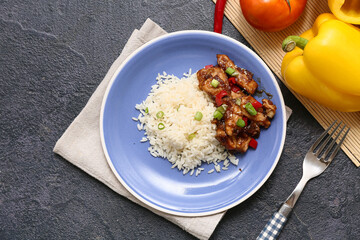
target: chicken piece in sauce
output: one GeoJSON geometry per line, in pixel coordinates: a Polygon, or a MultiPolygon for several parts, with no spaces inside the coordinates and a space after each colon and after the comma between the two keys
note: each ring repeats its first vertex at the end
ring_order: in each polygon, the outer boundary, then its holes
{"type": "Polygon", "coordinates": [[[225,71],[229,67],[235,70],[236,72],[235,80],[238,85],[245,90],[250,94],[254,94],[258,86],[258,84],[253,79],[253,74],[250,72],[242,68],[237,67],[234,63],[227,55],[221,54],[217,54],[217,61],[219,66],[225,71]]]}
{"type": "Polygon", "coordinates": [[[221,100],[225,110],[221,119],[215,119],[212,121],[216,126],[216,139],[227,149],[231,151],[246,152],[249,146],[250,141],[254,138],[258,138],[260,134],[260,127],[268,128],[271,124],[270,120],[273,118],[276,112],[276,107],[271,100],[266,99],[262,99],[262,104],[250,95],[255,93],[258,85],[252,78],[253,74],[245,69],[237,67],[231,59],[227,55],[221,54],[217,54],[217,61],[218,65],[208,68],[201,69],[197,72],[197,76],[199,83],[199,88],[205,92],[214,99],[221,92],[226,91],[227,95],[221,100]],[[244,105],[249,103],[257,107],[256,114],[250,114],[244,105]],[[225,72],[228,67],[236,70],[234,82],[234,76],[230,76],[225,72]],[[214,79],[220,83],[215,87],[210,83],[214,79]],[[238,124],[238,121],[243,121],[244,125],[238,124]]]}
{"type": "Polygon", "coordinates": [[[262,101],[266,116],[271,119],[273,118],[276,112],[276,107],[272,102],[272,101],[267,99],[263,99],[262,101]]]}
{"type": "Polygon", "coordinates": [[[218,93],[224,90],[228,92],[230,91],[228,80],[228,78],[225,72],[222,68],[218,67],[213,67],[206,69],[202,69],[197,72],[197,76],[199,83],[199,88],[210,95],[211,96],[215,97],[218,93]],[[213,79],[218,80],[219,84],[216,88],[211,85],[211,83],[213,79]]]}
{"type": "Polygon", "coordinates": [[[254,121],[260,126],[267,128],[269,127],[271,123],[267,116],[263,113],[263,108],[257,109],[257,114],[253,116],[246,110],[245,106],[248,102],[252,103],[256,101],[256,99],[251,96],[247,96],[242,98],[241,97],[241,102],[240,107],[242,110],[244,114],[249,120],[254,121]]]}
{"type": "Polygon", "coordinates": [[[244,133],[230,136],[226,134],[225,126],[225,122],[221,121],[217,121],[216,123],[217,127],[216,134],[215,138],[228,150],[241,152],[243,153],[247,151],[251,137],[244,133]]]}

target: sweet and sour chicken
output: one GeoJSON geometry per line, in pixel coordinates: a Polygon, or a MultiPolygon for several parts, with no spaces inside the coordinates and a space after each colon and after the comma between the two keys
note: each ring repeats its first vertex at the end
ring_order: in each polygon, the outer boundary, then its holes
{"type": "Polygon", "coordinates": [[[217,54],[217,66],[209,65],[197,72],[197,76],[199,83],[199,88],[210,96],[215,102],[217,109],[214,113],[214,118],[213,123],[217,125],[216,132],[216,139],[227,149],[231,151],[246,152],[249,146],[256,148],[257,144],[256,138],[260,136],[260,127],[267,128],[271,125],[270,120],[275,116],[276,110],[276,106],[268,99],[262,99],[262,103],[258,102],[252,95],[256,92],[258,86],[257,82],[253,80],[253,74],[247,70],[237,66],[234,63],[227,55],[221,54],[217,54]]]}

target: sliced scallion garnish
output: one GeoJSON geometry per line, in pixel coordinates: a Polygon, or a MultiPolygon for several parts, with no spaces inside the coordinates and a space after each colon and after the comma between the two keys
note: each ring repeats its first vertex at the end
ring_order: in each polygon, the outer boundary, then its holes
{"type": "Polygon", "coordinates": [[[222,105],[216,109],[218,111],[222,114],[224,114],[226,110],[227,106],[227,105],[224,104],[222,105]]]}
{"type": "Polygon", "coordinates": [[[247,104],[246,102],[245,108],[248,113],[253,116],[254,116],[258,113],[257,112],[253,106],[249,101],[247,104]]]}
{"type": "Polygon", "coordinates": [[[224,116],[223,115],[220,111],[216,110],[213,115],[214,118],[218,120],[222,120],[220,119],[224,116]]]}
{"type": "Polygon", "coordinates": [[[160,119],[164,117],[164,112],[163,111],[158,111],[160,112],[157,112],[156,116],[159,120],[160,119]]]}
{"type": "Polygon", "coordinates": [[[240,127],[244,127],[245,125],[245,121],[243,119],[239,118],[236,123],[236,125],[240,127]]]}
{"type": "Polygon", "coordinates": [[[188,139],[191,140],[194,138],[195,138],[195,137],[197,133],[195,132],[193,133],[189,135],[188,134],[188,139]]]}
{"type": "Polygon", "coordinates": [[[211,85],[215,88],[217,88],[219,84],[219,83],[220,82],[215,79],[214,78],[211,82],[211,85]]]}
{"type": "Polygon", "coordinates": [[[165,126],[163,123],[159,123],[158,125],[158,129],[161,130],[162,130],[166,127],[165,126]]]}
{"type": "Polygon", "coordinates": [[[195,117],[194,116],[195,120],[200,121],[201,121],[201,120],[203,116],[204,115],[200,112],[196,112],[195,117]]]}
{"type": "Polygon", "coordinates": [[[235,77],[239,75],[240,73],[236,70],[230,75],[233,77],[235,77]]]}
{"type": "Polygon", "coordinates": [[[232,76],[232,75],[235,71],[236,70],[230,67],[228,67],[225,71],[227,74],[232,76]]]}

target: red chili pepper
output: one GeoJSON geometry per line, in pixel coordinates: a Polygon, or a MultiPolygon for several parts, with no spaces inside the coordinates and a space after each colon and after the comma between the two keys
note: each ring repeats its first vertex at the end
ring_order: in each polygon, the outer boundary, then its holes
{"type": "Polygon", "coordinates": [[[210,65],[206,65],[205,68],[206,69],[213,67],[213,65],[211,63],[210,65]]]}
{"type": "Polygon", "coordinates": [[[258,142],[253,138],[252,137],[249,143],[249,146],[255,149],[257,148],[258,142]]]}
{"type": "Polygon", "coordinates": [[[257,109],[263,106],[262,105],[262,104],[256,100],[253,102],[252,101],[252,106],[256,109],[257,109]]]}
{"type": "Polygon", "coordinates": [[[236,93],[240,91],[241,89],[237,86],[232,86],[231,90],[236,93]]]}
{"type": "Polygon", "coordinates": [[[248,124],[248,118],[244,116],[241,118],[244,120],[245,124],[246,127],[248,124]]]}
{"type": "Polygon", "coordinates": [[[221,106],[222,104],[222,98],[227,95],[227,92],[224,90],[221,91],[217,94],[215,98],[216,104],[217,106],[221,106]]]}
{"type": "Polygon", "coordinates": [[[217,0],[216,2],[214,16],[214,32],[216,32],[221,34],[222,32],[223,19],[225,6],[227,1],[225,0],[217,0]]]}

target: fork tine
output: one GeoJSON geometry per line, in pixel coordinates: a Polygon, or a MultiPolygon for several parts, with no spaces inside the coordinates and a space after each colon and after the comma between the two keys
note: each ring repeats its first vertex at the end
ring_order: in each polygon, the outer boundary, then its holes
{"type": "Polygon", "coordinates": [[[321,145],[315,153],[315,156],[317,156],[321,153],[328,143],[332,138],[332,137],[339,127],[340,127],[341,123],[341,121],[329,135],[326,139],[321,145]]]}
{"type": "MultiPolygon", "coordinates": [[[[334,151],[331,155],[327,161],[328,162],[330,163],[334,158],[338,152],[341,146],[347,135],[350,130],[349,126],[347,130],[345,133],[339,143],[336,147],[334,151]]],[[[343,130],[345,127],[344,125],[344,127],[343,130]]],[[[339,134],[338,137],[340,134],[339,132],[339,134]]]]}
{"type": "Polygon", "coordinates": [[[325,159],[327,155],[331,150],[335,144],[337,140],[342,133],[346,126],[345,124],[343,127],[337,135],[330,144],[327,148],[326,150],[321,157],[321,159],[325,159]]]}
{"type": "Polygon", "coordinates": [[[313,152],[314,150],[323,139],[331,128],[332,128],[337,121],[335,120],[320,136],[314,143],[310,148],[309,151],[313,152]]]}

